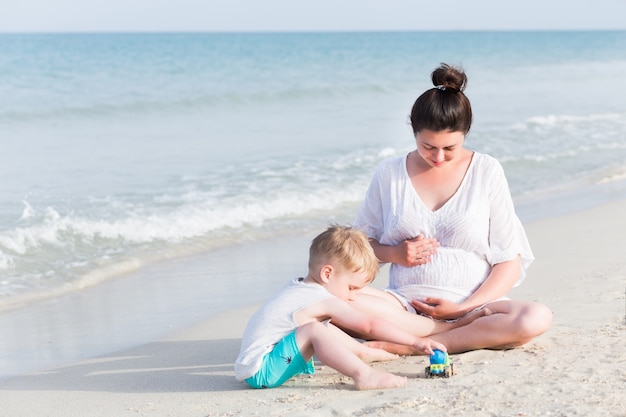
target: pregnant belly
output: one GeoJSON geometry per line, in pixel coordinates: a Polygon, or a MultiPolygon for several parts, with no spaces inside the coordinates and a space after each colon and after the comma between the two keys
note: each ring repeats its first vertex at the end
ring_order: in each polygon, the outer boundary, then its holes
{"type": "Polygon", "coordinates": [[[402,294],[405,292],[418,294],[422,296],[433,296],[456,300],[467,297],[480,285],[489,274],[491,267],[485,260],[472,253],[448,248],[440,249],[428,264],[408,268],[393,264],[390,271],[390,288],[402,294]]]}

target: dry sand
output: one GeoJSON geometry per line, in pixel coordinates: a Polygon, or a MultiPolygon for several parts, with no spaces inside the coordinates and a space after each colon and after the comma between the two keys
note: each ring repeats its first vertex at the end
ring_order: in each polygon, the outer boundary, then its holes
{"type": "Polygon", "coordinates": [[[221,314],[160,341],[102,357],[36,373],[0,381],[0,415],[4,417],[33,416],[290,416],[392,416],[396,415],[465,416],[626,416],[626,204],[624,200],[580,212],[528,223],[526,227],[537,259],[530,269],[527,280],[510,294],[514,298],[542,301],[554,311],[554,324],[548,332],[522,348],[506,351],[477,351],[452,356],[457,374],[449,379],[426,379],[423,375],[427,357],[410,357],[373,365],[409,377],[408,386],[400,389],[355,392],[351,380],[320,364],[316,376],[296,378],[278,389],[252,390],[234,379],[232,364],[238,353],[240,338],[247,320],[257,306],[221,314]]]}

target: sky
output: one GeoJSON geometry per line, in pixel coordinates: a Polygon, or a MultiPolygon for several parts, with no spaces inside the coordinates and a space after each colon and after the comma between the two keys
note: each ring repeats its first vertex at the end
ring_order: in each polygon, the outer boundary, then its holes
{"type": "Polygon", "coordinates": [[[581,30],[626,29],[626,0],[379,0],[0,0],[0,32],[182,32],[195,31],[222,32],[245,31],[367,31],[410,30],[581,30]]]}

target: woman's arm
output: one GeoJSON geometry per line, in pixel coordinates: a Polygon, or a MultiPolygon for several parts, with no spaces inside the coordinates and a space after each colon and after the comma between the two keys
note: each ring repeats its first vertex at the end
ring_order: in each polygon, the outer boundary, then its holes
{"type": "Polygon", "coordinates": [[[369,241],[378,259],[382,262],[396,263],[405,267],[411,267],[424,264],[430,261],[433,254],[436,253],[439,242],[433,238],[426,239],[422,234],[415,238],[404,241],[395,246],[383,245],[374,239],[370,238],[369,241]]]}
{"type": "Polygon", "coordinates": [[[511,260],[494,265],[490,273],[484,282],[465,300],[458,304],[448,300],[437,298],[426,298],[422,300],[415,300],[411,301],[411,305],[418,311],[437,319],[455,319],[487,303],[502,297],[508,293],[517,281],[520,273],[520,256],[511,260]]]}

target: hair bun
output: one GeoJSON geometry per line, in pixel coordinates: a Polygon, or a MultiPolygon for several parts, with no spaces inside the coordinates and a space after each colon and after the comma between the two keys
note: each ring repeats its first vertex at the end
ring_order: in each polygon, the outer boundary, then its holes
{"type": "Polygon", "coordinates": [[[467,82],[467,77],[463,69],[455,67],[443,63],[431,73],[431,79],[435,88],[445,91],[460,92],[465,89],[467,82]]]}

